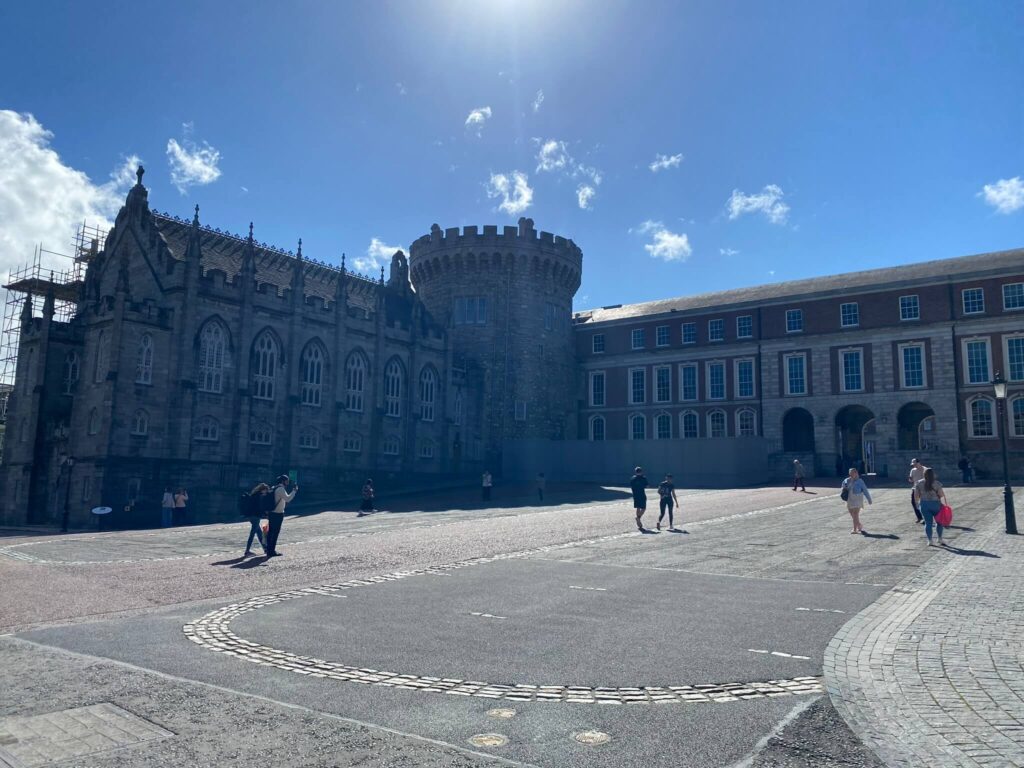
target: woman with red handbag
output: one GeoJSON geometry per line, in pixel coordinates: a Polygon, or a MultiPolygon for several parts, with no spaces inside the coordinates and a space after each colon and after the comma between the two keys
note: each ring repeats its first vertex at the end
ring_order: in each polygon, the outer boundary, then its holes
{"type": "Polygon", "coordinates": [[[943,505],[948,505],[942,484],[938,481],[932,468],[926,468],[922,479],[918,481],[915,487],[915,492],[925,523],[925,531],[928,541],[928,546],[932,545],[933,524],[937,531],[938,541],[939,546],[944,546],[942,535],[944,526],[935,520],[943,505]]]}

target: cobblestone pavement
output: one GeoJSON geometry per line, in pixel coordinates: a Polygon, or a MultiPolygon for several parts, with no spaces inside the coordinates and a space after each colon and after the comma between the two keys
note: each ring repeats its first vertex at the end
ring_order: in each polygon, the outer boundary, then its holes
{"type": "Polygon", "coordinates": [[[963,531],[948,549],[938,551],[925,565],[845,625],[827,647],[824,664],[825,679],[832,701],[853,730],[890,766],[1024,766],[1024,596],[1020,576],[1024,563],[1024,538],[1004,534],[1002,505],[981,517],[974,530],[963,531]]]}

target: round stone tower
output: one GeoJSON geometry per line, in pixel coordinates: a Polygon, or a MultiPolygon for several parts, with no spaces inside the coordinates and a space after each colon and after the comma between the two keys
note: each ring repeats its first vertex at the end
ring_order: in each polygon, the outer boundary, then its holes
{"type": "Polygon", "coordinates": [[[447,326],[456,363],[463,361],[481,384],[479,436],[489,464],[499,461],[503,442],[518,439],[564,439],[576,437],[576,390],[574,334],[572,328],[572,300],[581,283],[582,251],[573,241],[545,232],[536,233],[532,219],[520,218],[518,228],[490,226],[442,229],[437,225],[412,244],[410,254],[411,279],[418,294],[435,319],[447,326]]]}

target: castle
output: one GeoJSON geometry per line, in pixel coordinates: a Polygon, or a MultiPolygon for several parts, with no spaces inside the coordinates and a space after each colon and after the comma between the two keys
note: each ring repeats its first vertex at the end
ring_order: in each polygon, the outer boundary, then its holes
{"type": "Polygon", "coordinates": [[[965,453],[988,477],[1000,477],[1000,441],[1007,437],[1011,465],[1019,472],[1024,443],[1024,249],[574,313],[571,305],[582,275],[582,251],[573,241],[540,231],[525,217],[514,227],[433,228],[391,259],[389,275],[370,278],[303,257],[255,241],[201,225],[151,210],[140,174],[104,243],[94,248],[81,281],[23,280],[7,287],[25,296],[0,480],[3,524],[52,523],[67,515],[73,527],[87,524],[91,507],[112,506],[128,525],[154,521],[164,486],[186,486],[203,520],[232,515],[231,497],[257,480],[294,470],[303,488],[329,496],[352,490],[364,476],[464,480],[486,469],[522,478],[544,470],[554,478],[609,481],[638,463],[671,470],[692,484],[748,484],[784,474],[795,457],[814,473],[832,475],[851,464],[899,478],[915,455],[949,475],[965,453]],[[996,403],[990,382],[998,371],[1010,382],[1007,401],[996,403]],[[62,299],[71,302],[66,316],[56,310],[62,299]]]}

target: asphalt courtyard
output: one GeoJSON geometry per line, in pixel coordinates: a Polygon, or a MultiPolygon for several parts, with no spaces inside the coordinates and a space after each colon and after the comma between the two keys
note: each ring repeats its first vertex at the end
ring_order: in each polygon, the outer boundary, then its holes
{"type": "MultiPolygon", "coordinates": [[[[364,738],[382,739],[368,752],[383,765],[482,765],[497,761],[543,766],[731,766],[755,764],[768,739],[823,705],[822,664],[825,647],[845,623],[933,557],[957,557],[956,536],[993,507],[991,488],[951,491],[958,517],[946,551],[926,547],[903,488],[878,488],[864,518],[867,535],[850,535],[849,519],[833,485],[800,491],[782,488],[681,491],[675,530],[636,532],[625,491],[609,488],[553,488],[546,505],[496,496],[492,509],[438,497],[365,518],[338,511],[287,519],[281,538],[282,558],[240,558],[248,527],[246,523],[161,531],[8,536],[0,540],[0,580],[9,585],[0,604],[0,673],[12,682],[0,718],[21,717],[110,702],[168,735],[157,740],[81,753],[90,765],[188,765],[272,758],[279,765],[369,765],[364,738]],[[240,736],[236,709],[250,710],[259,701],[260,737],[240,736]],[[276,728],[285,729],[278,740],[259,742],[276,728]],[[169,704],[179,688],[189,695],[169,704]]],[[[658,514],[653,493],[645,522],[653,529],[658,514]]],[[[832,716],[837,741],[844,725],[832,716]]]]}

